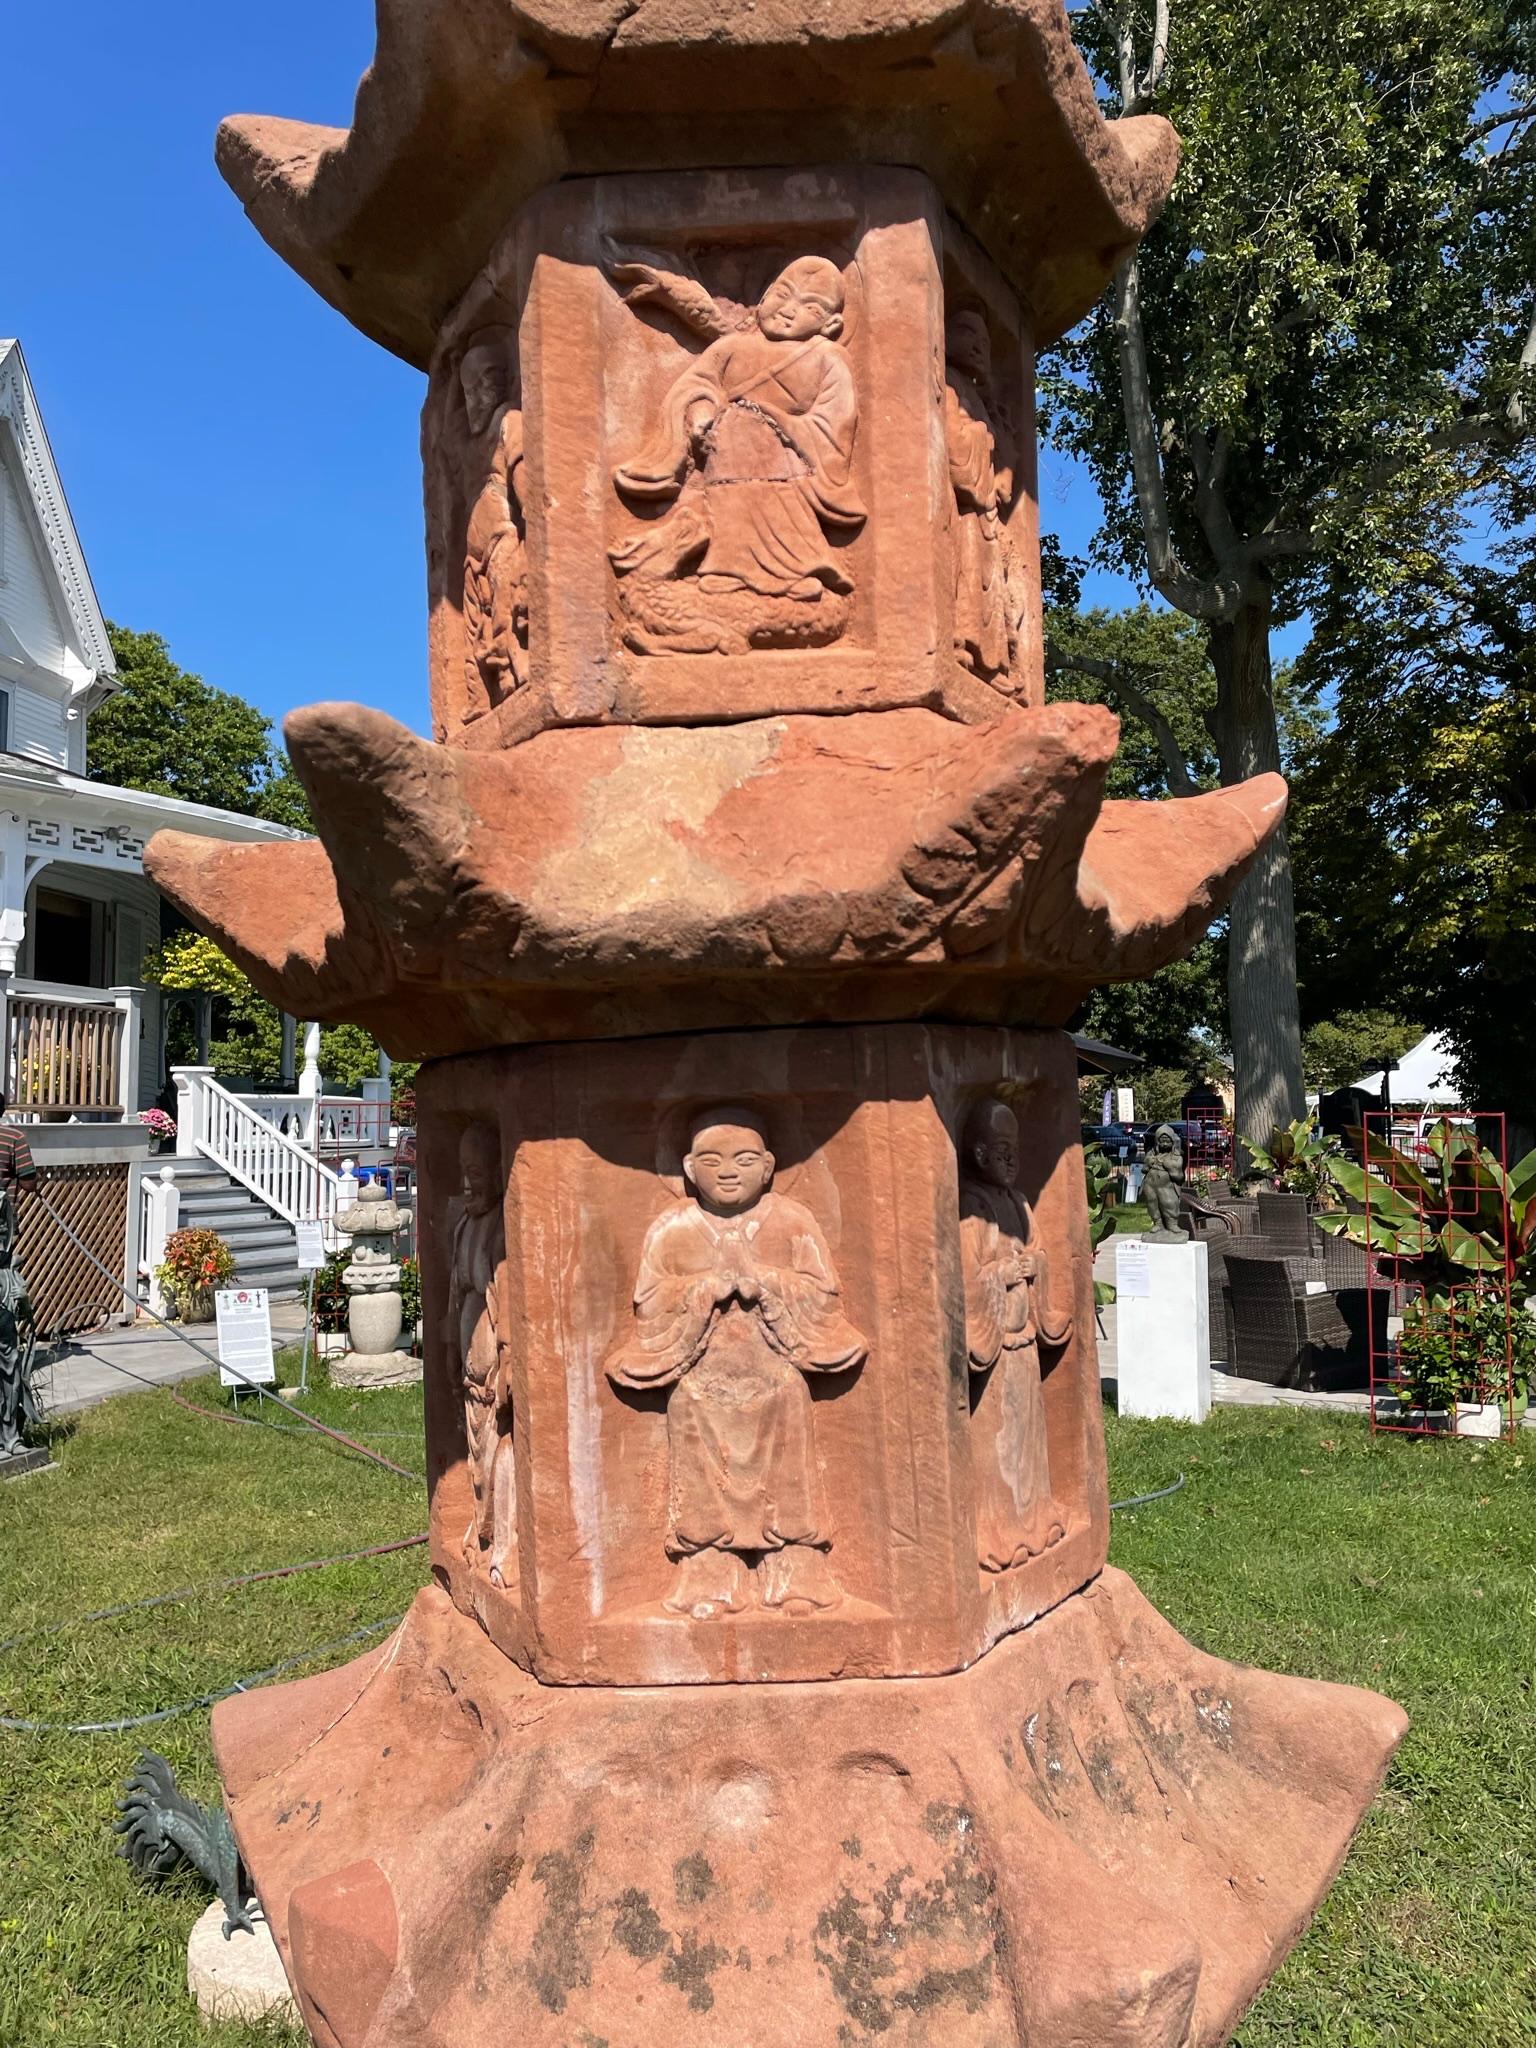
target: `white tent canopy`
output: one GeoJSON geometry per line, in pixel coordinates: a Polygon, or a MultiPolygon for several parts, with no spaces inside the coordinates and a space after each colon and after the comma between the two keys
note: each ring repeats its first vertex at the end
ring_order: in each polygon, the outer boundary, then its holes
{"type": "MultiPolygon", "coordinates": [[[[1461,1092],[1454,1080],[1454,1054],[1442,1036],[1432,1033],[1424,1037],[1402,1056],[1390,1077],[1390,1098],[1394,1107],[1416,1105],[1452,1108],[1462,1107],[1461,1092]]],[[[1385,1075],[1379,1070],[1363,1077],[1353,1085],[1374,1094],[1380,1092],[1385,1075]]]]}

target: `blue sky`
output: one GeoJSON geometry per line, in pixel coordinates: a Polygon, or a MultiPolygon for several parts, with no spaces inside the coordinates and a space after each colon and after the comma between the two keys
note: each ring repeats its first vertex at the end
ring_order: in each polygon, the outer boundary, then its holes
{"type": "MultiPolygon", "coordinates": [[[[179,661],[279,718],[296,705],[332,696],[366,701],[424,729],[427,694],[418,420],[423,378],[354,331],[269,252],[214,169],[211,146],[219,118],[236,110],[347,124],[357,77],[372,55],[371,0],[267,0],[257,9],[161,0],[146,8],[86,0],[74,8],[20,7],[7,23],[8,101],[0,157],[7,208],[0,333],[20,337],[104,612],[124,624],[161,631],[179,661]]],[[[1073,552],[1085,553],[1098,513],[1093,488],[1064,457],[1042,451],[1042,517],[1073,552]]],[[[1084,601],[1111,604],[1133,595],[1119,579],[1091,576],[1084,601]]]]}

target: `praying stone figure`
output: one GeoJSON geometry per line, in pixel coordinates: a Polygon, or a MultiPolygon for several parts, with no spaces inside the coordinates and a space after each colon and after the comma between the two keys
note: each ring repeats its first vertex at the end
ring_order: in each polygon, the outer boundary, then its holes
{"type": "Polygon", "coordinates": [[[1067,1518],[1051,1492],[1039,1353],[1040,1342],[1059,1347],[1071,1336],[1072,1318],[1051,1312],[1045,1251],[1034,1244],[1032,1211],[1014,1187],[1019,1157],[1019,1126],[1012,1110],[996,1097],[987,1097],[968,1116],[962,1139],[960,1206],[968,1355],[972,1374],[980,1383],[974,1402],[974,1478],[979,1564],[987,1572],[1002,1572],[1037,1555],[1064,1537],[1067,1518]]]}
{"type": "Polygon", "coordinates": [[[467,522],[463,587],[463,618],[466,672],[465,723],[487,713],[527,681],[528,607],[522,500],[523,426],[507,358],[516,343],[505,329],[490,327],[473,336],[465,350],[459,372],[470,444],[469,474],[474,493],[467,522]]]}
{"type": "Polygon", "coordinates": [[[1008,574],[1003,524],[1014,490],[1013,458],[991,396],[992,380],[991,345],[986,321],[975,311],[952,315],[946,326],[945,436],[950,480],[956,501],[953,643],[957,660],[986,681],[1007,674],[1011,659],[1008,574]]]}
{"type": "Polygon", "coordinates": [[[761,1562],[762,1605],[786,1611],[831,1609],[843,1596],[826,1558],[833,1539],[817,1467],[808,1374],[849,1372],[865,1359],[867,1343],[841,1313],[837,1278],[823,1233],[806,1207],[769,1189],[775,1164],[760,1117],[748,1109],[717,1106],[694,1118],[684,1170],[692,1194],[668,1208],[649,1226],[634,1292],[634,1328],[607,1358],[606,1373],[617,1386],[639,1390],[668,1388],[669,1515],[665,1549],[678,1568],[665,1608],[698,1618],[740,1611],[750,1600],[753,1564],[761,1562]]]}
{"type": "Polygon", "coordinates": [[[500,1141],[495,1128],[475,1123],[465,1130],[459,1146],[464,1206],[454,1232],[449,1307],[450,1347],[460,1366],[474,1512],[464,1537],[464,1553],[472,1564],[488,1549],[491,1582],[504,1586],[506,1559],[515,1541],[515,1478],[510,1416],[510,1393],[503,1370],[504,1345],[498,1325],[498,1282],[504,1254],[500,1141]]]}
{"type": "Polygon", "coordinates": [[[676,379],[664,400],[658,431],[643,450],[614,471],[616,488],[629,499],[676,499],[670,512],[609,551],[628,618],[625,640],[639,652],[740,652],[753,645],[820,644],[842,633],[853,583],[829,536],[857,532],[867,516],[851,477],[859,405],[842,334],[846,291],[840,269],[826,258],[805,257],[788,264],[741,326],[695,282],[638,262],[619,266],[620,279],[635,279],[628,301],[656,300],[711,343],[676,379]]]}
{"type": "Polygon", "coordinates": [[[25,1455],[24,1431],[41,1425],[42,1416],[33,1379],[36,1333],[34,1314],[26,1283],[17,1261],[18,1225],[13,1197],[0,1190],[0,1459],[25,1455]]]}
{"type": "Polygon", "coordinates": [[[1180,1196],[1185,1178],[1183,1151],[1178,1134],[1166,1123],[1157,1127],[1144,1142],[1145,1169],[1140,1194],[1153,1226],[1144,1234],[1149,1242],[1182,1243],[1188,1241],[1188,1232],[1180,1226],[1180,1196]]]}

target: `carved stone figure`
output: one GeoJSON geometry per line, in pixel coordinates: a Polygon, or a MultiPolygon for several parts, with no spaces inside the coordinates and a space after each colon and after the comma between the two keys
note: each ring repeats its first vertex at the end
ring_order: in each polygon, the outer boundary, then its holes
{"type": "Polygon", "coordinates": [[[485,714],[527,681],[528,613],[524,514],[522,509],[523,425],[510,363],[516,340],[506,328],[489,328],[469,339],[459,370],[468,433],[467,474],[474,493],[466,527],[463,590],[463,618],[466,672],[465,722],[485,714]]]}
{"type": "Polygon", "coordinates": [[[1051,1490],[1038,1346],[1062,1346],[1071,1334],[1072,1318],[1051,1309],[1045,1251],[1035,1242],[1030,1205],[1014,1188],[1019,1156],[1018,1122],[1007,1104],[989,1096],[974,1107],[962,1134],[961,1237],[969,1362],[977,1388],[974,1404],[974,1480],[979,1562],[983,1570],[999,1573],[1038,1555],[1065,1536],[1066,1517],[1051,1490]]]}
{"type": "Polygon", "coordinates": [[[1180,1227],[1180,1195],[1185,1179],[1183,1152],[1178,1134],[1168,1124],[1161,1124],[1147,1137],[1143,1146],[1146,1168],[1141,1187],[1141,1198],[1148,1210],[1153,1227],[1145,1233],[1148,1241],[1168,1243],[1188,1242],[1188,1232],[1180,1227]]]}
{"type": "Polygon", "coordinates": [[[638,652],[740,652],[753,645],[822,644],[843,632],[852,580],[830,536],[856,533],[866,516],[851,475],[859,405],[842,335],[845,300],[843,275],[829,259],[806,256],[788,265],[741,324],[694,281],[637,262],[619,267],[618,276],[633,283],[628,302],[657,301],[710,344],[673,382],[651,441],[615,471],[615,486],[629,500],[676,499],[670,512],[609,551],[627,618],[625,641],[638,652]]]}
{"type": "Polygon", "coordinates": [[[678,1568],[664,1605],[671,1611],[701,1618],[746,1607],[753,1587],[748,1565],[761,1561],[761,1603],[790,1611],[833,1608],[843,1596],[826,1558],[833,1540],[816,1461],[808,1373],[846,1373],[865,1359],[867,1343],[841,1314],[838,1283],[825,1239],[809,1209],[770,1188],[775,1163],[760,1119],[746,1108],[714,1107],[694,1119],[684,1170],[692,1195],[664,1210],[647,1232],[634,1294],[634,1328],[609,1355],[605,1370],[616,1385],[633,1389],[671,1388],[667,1414],[670,1479],[666,1550],[678,1568]]]}
{"type": "Polygon", "coordinates": [[[42,1417],[33,1379],[36,1338],[35,1319],[27,1285],[16,1259],[18,1228],[14,1199],[0,1190],[0,1459],[25,1455],[24,1431],[41,1425],[42,1417]]]}
{"type": "Polygon", "coordinates": [[[945,434],[950,480],[956,499],[954,620],[953,635],[956,659],[978,676],[988,679],[1007,674],[1012,654],[1008,575],[1003,523],[1013,496],[1015,457],[992,393],[991,344],[986,322],[978,312],[955,313],[946,326],[945,434]]]}
{"type": "Polygon", "coordinates": [[[499,1327],[499,1281],[504,1258],[503,1183],[499,1135],[492,1126],[477,1123],[465,1130],[459,1146],[464,1205],[454,1232],[449,1301],[450,1351],[458,1363],[464,1399],[469,1470],[475,1509],[462,1541],[466,1558],[473,1564],[488,1550],[491,1582],[504,1587],[509,1553],[515,1543],[515,1479],[511,1425],[511,1399],[504,1369],[505,1342],[499,1327]]]}

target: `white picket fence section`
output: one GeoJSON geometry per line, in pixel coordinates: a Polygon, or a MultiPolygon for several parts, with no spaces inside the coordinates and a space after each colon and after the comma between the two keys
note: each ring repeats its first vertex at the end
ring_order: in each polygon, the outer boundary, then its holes
{"type": "Polygon", "coordinates": [[[276,1215],[292,1225],[308,1219],[328,1223],[337,1209],[341,1175],[215,1080],[207,1068],[177,1068],[174,1073],[178,1093],[177,1150],[183,1156],[204,1156],[246,1187],[276,1215]]]}

